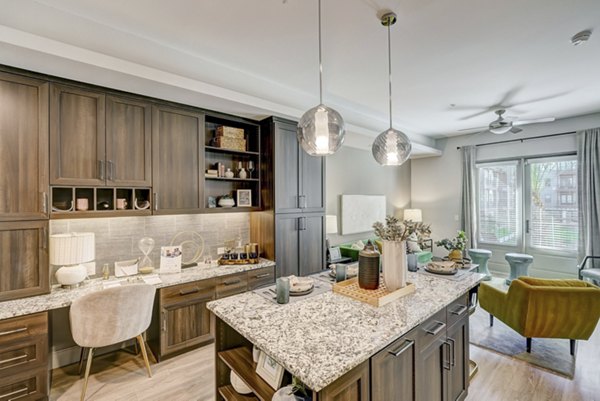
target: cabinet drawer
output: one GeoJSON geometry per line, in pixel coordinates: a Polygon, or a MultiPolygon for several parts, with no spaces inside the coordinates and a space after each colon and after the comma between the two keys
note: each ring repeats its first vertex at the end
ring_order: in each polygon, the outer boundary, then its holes
{"type": "Polygon", "coordinates": [[[446,335],[446,307],[435,314],[430,318],[418,327],[418,340],[421,348],[425,348],[439,338],[446,335]]]}
{"type": "Polygon", "coordinates": [[[13,343],[0,347],[0,377],[8,376],[17,373],[31,370],[42,366],[46,366],[47,362],[47,358],[48,348],[46,335],[37,335],[29,338],[21,342],[13,343]]]}
{"type": "Polygon", "coordinates": [[[447,321],[448,327],[452,326],[456,322],[468,314],[468,294],[465,294],[460,297],[454,301],[446,308],[447,312],[447,321]]]}
{"type": "Polygon", "coordinates": [[[34,371],[29,371],[14,375],[0,378],[0,401],[8,401],[12,400],[27,401],[47,400],[48,390],[48,372],[46,368],[41,368],[34,371]]]}
{"type": "Polygon", "coordinates": [[[22,340],[26,340],[33,336],[40,335],[47,335],[48,330],[47,325],[47,313],[45,312],[8,319],[0,321],[0,346],[1,348],[10,343],[18,342],[22,340]]]}
{"type": "Polygon", "coordinates": [[[216,294],[217,298],[222,298],[244,292],[247,290],[247,273],[245,272],[223,276],[216,279],[216,294]]]}
{"type": "Polygon", "coordinates": [[[214,296],[215,286],[215,280],[212,279],[197,281],[168,287],[160,289],[160,297],[162,305],[176,304],[204,297],[208,298],[214,296]]]}
{"type": "Polygon", "coordinates": [[[267,267],[247,272],[248,290],[253,290],[273,283],[275,279],[275,271],[274,267],[267,267]]]}

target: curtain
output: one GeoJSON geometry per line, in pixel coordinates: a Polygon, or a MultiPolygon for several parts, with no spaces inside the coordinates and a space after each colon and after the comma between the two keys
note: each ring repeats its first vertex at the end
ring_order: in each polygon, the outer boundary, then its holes
{"type": "MultiPolygon", "coordinates": [[[[600,256],[600,128],[595,128],[578,132],[577,137],[578,179],[578,187],[579,195],[578,199],[579,215],[579,261],[580,263],[585,255],[591,255],[600,256]]],[[[586,267],[593,267],[600,268],[600,261],[594,260],[587,263],[586,267]]]]}
{"type": "Polygon", "coordinates": [[[476,158],[476,146],[465,146],[461,147],[462,157],[462,189],[461,212],[461,229],[465,232],[468,239],[467,248],[477,248],[477,239],[476,202],[476,195],[475,191],[476,185],[476,172],[475,168],[476,158]]]}

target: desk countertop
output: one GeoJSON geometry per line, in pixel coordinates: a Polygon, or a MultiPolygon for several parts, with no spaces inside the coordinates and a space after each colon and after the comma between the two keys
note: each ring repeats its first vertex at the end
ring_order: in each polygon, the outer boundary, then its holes
{"type": "MultiPolygon", "coordinates": [[[[101,290],[103,289],[105,283],[119,280],[112,276],[109,280],[95,279],[88,280],[79,287],[74,289],[64,289],[57,285],[53,286],[49,294],[18,299],[4,302],[0,302],[0,320],[69,306],[74,300],[86,294],[101,290]]],[[[261,259],[259,263],[255,264],[232,266],[201,266],[185,269],[180,273],[159,275],[162,282],[156,285],[157,289],[174,285],[217,277],[267,267],[274,266],[275,263],[266,259],[261,259]]],[[[140,275],[130,277],[128,282],[143,282],[140,275]]]]}

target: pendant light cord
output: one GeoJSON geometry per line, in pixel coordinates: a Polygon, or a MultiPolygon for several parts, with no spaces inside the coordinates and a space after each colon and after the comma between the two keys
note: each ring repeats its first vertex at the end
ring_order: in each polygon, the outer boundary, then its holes
{"type": "Polygon", "coordinates": [[[391,24],[389,19],[387,24],[388,36],[388,58],[389,76],[388,74],[389,82],[389,110],[390,130],[392,127],[392,71],[391,48],[391,24]]]}
{"type": "Polygon", "coordinates": [[[322,76],[323,72],[322,63],[322,40],[321,35],[322,37],[321,26],[321,0],[318,0],[318,22],[319,26],[318,29],[319,45],[318,49],[319,53],[319,97],[320,101],[319,105],[323,103],[323,89],[322,76]]]}

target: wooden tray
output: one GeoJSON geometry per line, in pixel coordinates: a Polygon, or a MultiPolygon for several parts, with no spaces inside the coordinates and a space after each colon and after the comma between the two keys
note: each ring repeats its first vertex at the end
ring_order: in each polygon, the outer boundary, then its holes
{"type": "Polygon", "coordinates": [[[404,287],[395,291],[389,291],[385,286],[383,280],[381,280],[379,288],[375,290],[369,290],[361,289],[358,285],[358,277],[333,284],[333,292],[364,302],[377,307],[382,306],[414,292],[416,288],[413,283],[409,283],[404,287]]]}

